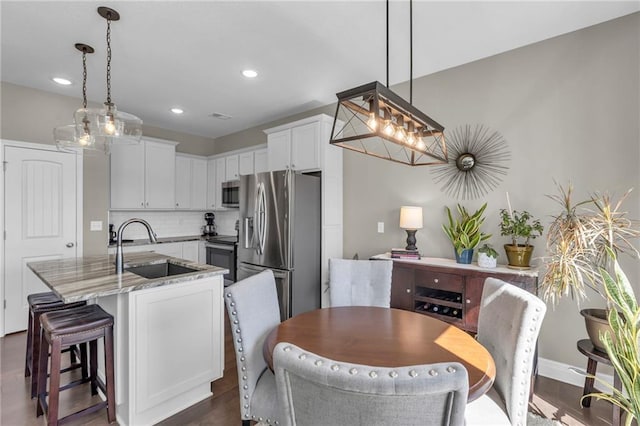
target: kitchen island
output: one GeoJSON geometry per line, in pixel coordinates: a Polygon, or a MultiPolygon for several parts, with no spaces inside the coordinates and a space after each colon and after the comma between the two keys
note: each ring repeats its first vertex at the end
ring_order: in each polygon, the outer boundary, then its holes
{"type": "Polygon", "coordinates": [[[125,270],[122,274],[115,273],[114,256],[104,256],[64,259],[29,263],[28,267],[54,292],[66,302],[86,300],[90,303],[97,303],[114,317],[116,414],[119,425],[144,425],[156,423],[210,396],[212,381],[222,377],[224,359],[223,276],[229,270],[209,265],[199,264],[151,252],[125,254],[125,270]]]}

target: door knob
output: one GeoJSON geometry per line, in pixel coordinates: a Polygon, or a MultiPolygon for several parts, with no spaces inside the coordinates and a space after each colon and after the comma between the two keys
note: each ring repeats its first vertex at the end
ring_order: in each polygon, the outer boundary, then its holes
{"type": "Polygon", "coordinates": [[[72,242],[70,242],[66,244],[67,249],[68,248],[70,248],[74,247],[74,243],[72,242]]]}

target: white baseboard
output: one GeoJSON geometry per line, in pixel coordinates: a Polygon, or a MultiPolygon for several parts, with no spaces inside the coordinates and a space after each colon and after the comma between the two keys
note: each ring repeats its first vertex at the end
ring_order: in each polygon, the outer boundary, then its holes
{"type": "MultiPolygon", "coordinates": [[[[539,357],[538,360],[538,374],[542,376],[550,378],[582,388],[583,387],[586,373],[586,366],[578,367],[539,357]]],[[[613,385],[613,376],[608,374],[602,374],[596,371],[596,376],[600,379],[612,385],[613,385]]]]}

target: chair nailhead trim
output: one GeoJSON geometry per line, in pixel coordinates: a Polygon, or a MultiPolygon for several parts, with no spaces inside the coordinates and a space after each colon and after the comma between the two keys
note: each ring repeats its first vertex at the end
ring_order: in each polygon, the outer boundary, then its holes
{"type": "Polygon", "coordinates": [[[376,371],[371,371],[369,374],[370,377],[375,379],[376,377],[377,379],[378,375],[376,371]]]}
{"type": "Polygon", "coordinates": [[[418,376],[418,373],[414,370],[410,370],[408,374],[409,374],[410,377],[414,378],[418,376]]]}
{"type": "Polygon", "coordinates": [[[292,350],[292,347],[290,346],[288,346],[283,349],[284,352],[288,352],[292,350]]]}
{"type": "Polygon", "coordinates": [[[297,357],[301,360],[305,360],[306,358],[306,354],[302,353],[304,354],[301,354],[297,357]]]}
{"type": "Polygon", "coordinates": [[[438,374],[438,373],[435,369],[431,369],[429,372],[429,375],[432,376],[437,376],[438,374]]]}
{"type": "Polygon", "coordinates": [[[389,372],[389,377],[393,378],[397,378],[398,376],[397,372],[393,371],[389,372]]]}
{"type": "Polygon", "coordinates": [[[453,366],[449,366],[448,368],[447,366],[447,372],[452,373],[456,372],[456,370],[453,366]]]}
{"type": "Polygon", "coordinates": [[[323,364],[322,360],[319,360],[319,359],[315,361],[314,364],[314,365],[319,367],[320,366],[323,364]]]}
{"type": "Polygon", "coordinates": [[[349,371],[349,374],[354,375],[356,375],[358,372],[359,371],[355,368],[351,368],[349,371]]]}
{"type": "Polygon", "coordinates": [[[331,370],[334,371],[338,371],[340,367],[339,366],[334,364],[334,365],[331,366],[331,370]]]}

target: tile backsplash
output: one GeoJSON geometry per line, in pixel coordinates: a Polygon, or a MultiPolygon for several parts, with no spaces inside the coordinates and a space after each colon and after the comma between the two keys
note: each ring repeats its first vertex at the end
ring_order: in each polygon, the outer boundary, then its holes
{"type": "MultiPolygon", "coordinates": [[[[205,224],[204,217],[204,212],[176,211],[137,211],[109,211],[109,223],[114,225],[114,231],[125,221],[131,218],[138,218],[146,220],[151,226],[159,238],[183,236],[200,235],[205,224]]],[[[216,225],[218,234],[225,235],[235,235],[235,223],[239,216],[238,210],[214,212],[216,225]]],[[[131,224],[125,230],[123,238],[128,239],[138,239],[147,238],[147,232],[144,226],[137,224],[131,224]]]]}

